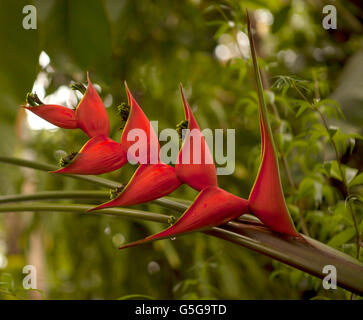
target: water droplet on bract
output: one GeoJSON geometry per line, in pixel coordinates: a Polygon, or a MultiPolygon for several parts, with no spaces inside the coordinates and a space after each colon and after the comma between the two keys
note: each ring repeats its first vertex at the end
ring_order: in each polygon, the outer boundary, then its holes
{"type": "Polygon", "coordinates": [[[175,237],[172,237],[169,239],[173,241],[176,240],[176,237],[174,236],[175,237]]]}

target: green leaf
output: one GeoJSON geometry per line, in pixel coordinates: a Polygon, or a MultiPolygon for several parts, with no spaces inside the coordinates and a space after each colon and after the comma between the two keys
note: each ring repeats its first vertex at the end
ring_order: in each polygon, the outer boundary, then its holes
{"type": "MultiPolygon", "coordinates": [[[[348,184],[351,182],[358,172],[358,169],[349,167],[345,165],[341,164],[340,165],[342,170],[345,177],[345,179],[348,184]]],[[[330,171],[330,176],[340,181],[343,181],[343,176],[342,178],[341,172],[339,168],[338,162],[335,159],[332,163],[330,171]]]]}
{"type": "Polygon", "coordinates": [[[339,247],[346,243],[350,240],[355,236],[355,229],[354,227],[350,227],[345,230],[339,233],[332,238],[328,243],[328,245],[335,247],[339,247]]]}
{"type": "Polygon", "coordinates": [[[311,108],[310,104],[305,101],[301,100],[299,100],[300,107],[299,108],[296,114],[296,118],[300,117],[304,112],[306,110],[310,108],[311,110],[311,108]]]}
{"type": "MultiPolygon", "coordinates": [[[[22,24],[25,14],[22,14],[23,7],[30,3],[28,1],[19,1],[0,1],[0,37],[3,43],[2,50],[0,50],[0,85],[1,89],[0,98],[4,94],[11,96],[15,103],[20,103],[24,100],[26,91],[30,91],[36,76],[37,71],[39,68],[38,61],[40,50],[38,43],[38,39],[39,33],[37,29],[24,29],[22,24]]],[[[16,108],[16,104],[11,106],[16,108]]]]}
{"type": "Polygon", "coordinates": [[[283,26],[287,23],[288,20],[291,7],[290,5],[287,5],[283,7],[276,13],[274,18],[274,22],[272,26],[272,33],[274,33],[278,32],[281,28],[283,26]]]}
{"type": "Polygon", "coordinates": [[[68,1],[69,8],[68,12],[69,22],[69,42],[73,55],[81,68],[96,72],[100,74],[108,76],[111,68],[112,55],[111,44],[111,38],[110,27],[103,3],[101,0],[90,0],[86,5],[80,1],[68,1]]]}
{"type": "MultiPolygon", "coordinates": [[[[315,106],[319,108],[319,107],[323,106],[326,107],[330,107],[334,108],[334,110],[338,112],[341,117],[341,118],[345,119],[344,115],[338,102],[332,99],[327,98],[327,99],[320,100],[320,101],[315,104],[315,106]]],[[[326,109],[325,112],[330,114],[326,109]]],[[[337,117],[337,114],[336,115],[337,117]]]]}
{"type": "Polygon", "coordinates": [[[363,172],[353,178],[349,183],[349,187],[355,186],[358,185],[363,185],[363,172]]]}

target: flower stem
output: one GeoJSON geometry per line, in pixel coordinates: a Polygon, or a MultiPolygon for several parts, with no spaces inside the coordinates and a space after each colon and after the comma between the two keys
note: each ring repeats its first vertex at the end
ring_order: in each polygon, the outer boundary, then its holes
{"type": "Polygon", "coordinates": [[[43,203],[32,203],[30,204],[14,204],[0,205],[0,212],[37,212],[41,211],[52,212],[70,212],[79,213],[91,216],[95,214],[100,214],[105,215],[126,217],[145,220],[150,221],[163,223],[167,223],[170,216],[164,214],[148,212],[144,211],[126,208],[110,208],[104,209],[90,213],[84,213],[93,207],[92,205],[74,204],[65,204],[43,203]]]}
{"type": "Polygon", "coordinates": [[[29,194],[13,195],[0,196],[0,204],[6,203],[26,201],[41,200],[69,199],[99,200],[104,201],[109,199],[109,193],[106,191],[91,191],[87,190],[85,191],[74,190],[70,191],[54,191],[38,192],[33,194],[29,194]]]}
{"type": "MultiPolygon", "coordinates": [[[[36,162],[19,158],[0,156],[0,162],[2,162],[16,165],[31,168],[38,170],[45,171],[52,171],[58,168],[57,167],[49,164],[41,163],[36,162]]],[[[58,175],[85,181],[102,187],[110,188],[114,188],[121,187],[123,184],[111,180],[93,176],[80,175],[68,174],[62,174],[58,175]]],[[[178,199],[173,197],[165,197],[153,201],[161,206],[171,209],[173,209],[179,212],[184,212],[189,206],[188,202],[182,199],[178,199]]]]}
{"type": "MultiPolygon", "coordinates": [[[[59,169],[57,166],[52,165],[33,161],[19,158],[0,156],[0,162],[31,168],[43,171],[53,171],[59,169]]],[[[120,183],[110,180],[98,177],[92,176],[81,175],[67,174],[62,174],[64,176],[92,183],[103,187],[112,188],[120,187],[121,185],[120,183]]]]}

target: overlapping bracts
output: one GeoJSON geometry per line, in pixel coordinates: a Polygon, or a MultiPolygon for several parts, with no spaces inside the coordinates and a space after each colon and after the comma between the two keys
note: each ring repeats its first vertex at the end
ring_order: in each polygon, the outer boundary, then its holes
{"type": "Polygon", "coordinates": [[[99,96],[88,78],[88,87],[83,98],[75,110],[55,105],[40,105],[26,108],[46,120],[65,129],[81,129],[91,138],[64,168],[54,171],[58,173],[89,174],[100,174],[117,170],[129,161],[138,162],[128,152],[135,141],[130,141],[129,136],[133,129],[145,131],[147,158],[138,168],[129,182],[114,199],[89,210],[91,211],[109,207],[134,205],[154,200],[171,193],[182,184],[186,184],[200,192],[192,204],[174,225],[157,234],[124,246],[124,248],[159,239],[173,237],[177,235],[221,225],[246,213],[254,214],[267,226],[275,231],[292,236],[299,236],[295,229],[287,209],[281,185],[277,159],[267,113],[260,105],[259,112],[261,136],[261,162],[257,177],[248,200],[236,196],[218,187],[216,170],[212,155],[181,87],[181,91],[188,131],[182,144],[175,167],[160,162],[160,148],[157,136],[148,119],[126,85],[126,90],[130,107],[130,111],[119,144],[108,137],[110,127],[106,110],[99,96]],[[198,148],[195,148],[195,139],[199,139],[198,148]]]}

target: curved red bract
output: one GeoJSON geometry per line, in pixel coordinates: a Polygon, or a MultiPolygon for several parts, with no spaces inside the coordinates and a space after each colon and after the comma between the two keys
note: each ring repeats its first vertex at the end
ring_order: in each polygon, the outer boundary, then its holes
{"type": "Polygon", "coordinates": [[[97,92],[93,86],[90,80],[88,74],[87,76],[88,86],[86,91],[75,112],[78,126],[81,129],[91,138],[100,135],[109,136],[110,125],[108,117],[107,112],[103,103],[97,92]]]}
{"type": "Polygon", "coordinates": [[[92,211],[104,208],[118,206],[126,206],[133,205],[154,200],[164,196],[176,190],[181,184],[175,173],[175,169],[168,165],[160,163],[155,165],[140,165],[129,182],[122,191],[115,199],[89,210],[92,211]]]}
{"type": "MultiPolygon", "coordinates": [[[[144,113],[132,95],[126,83],[125,85],[127,94],[129,102],[130,108],[130,113],[122,134],[121,143],[126,151],[130,150],[129,149],[135,142],[130,140],[130,135],[131,131],[135,129],[140,130],[144,132],[147,139],[146,144],[147,142],[146,148],[147,152],[146,154],[147,158],[140,164],[155,164],[160,162],[159,157],[160,147],[159,143],[158,138],[149,120],[144,113]]],[[[128,159],[137,162],[137,160],[132,158],[129,152],[128,159]]]]}
{"type": "Polygon", "coordinates": [[[94,174],[96,175],[117,170],[127,163],[127,158],[125,152],[120,144],[107,137],[102,135],[103,136],[98,136],[91,139],[85,144],[74,159],[68,166],[52,172],[53,173],[67,173],[87,175],[94,174]]]}
{"type": "Polygon", "coordinates": [[[242,198],[240,198],[220,188],[213,186],[209,186],[202,190],[192,204],[175,224],[161,232],[138,241],[119,247],[122,249],[134,246],[156,240],[173,237],[193,231],[199,231],[214,226],[221,225],[240,216],[241,215],[249,212],[248,207],[248,201],[242,198]]]}
{"type": "Polygon", "coordinates": [[[215,165],[211,153],[203,135],[195,119],[191,109],[185,97],[182,86],[180,88],[184,106],[186,120],[188,120],[188,128],[190,131],[186,136],[178,156],[177,162],[175,166],[176,173],[179,179],[193,188],[199,191],[208,186],[216,186],[218,185],[215,165]],[[195,147],[196,141],[200,141],[200,146],[195,147]]]}
{"type": "Polygon", "coordinates": [[[40,105],[32,107],[24,106],[24,108],[28,110],[47,121],[56,126],[66,129],[74,129],[78,128],[77,119],[76,121],[75,111],[66,107],[61,106],[57,105],[40,105]]]}
{"type": "Polygon", "coordinates": [[[262,221],[266,225],[274,231],[295,236],[299,236],[290,217],[285,201],[281,184],[277,159],[270,132],[267,126],[267,122],[263,114],[262,110],[260,110],[261,149],[261,161],[257,177],[249,197],[249,205],[250,211],[262,221]]]}

